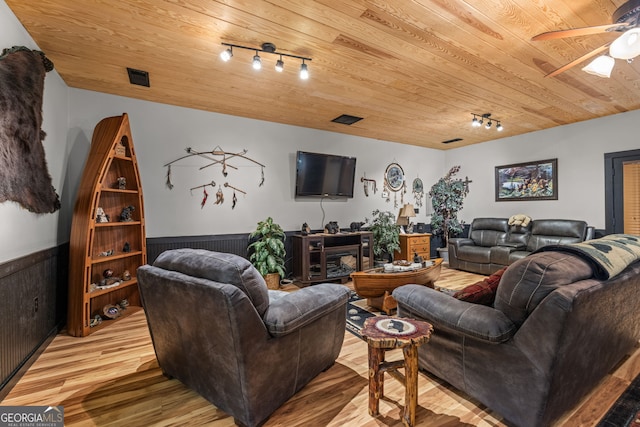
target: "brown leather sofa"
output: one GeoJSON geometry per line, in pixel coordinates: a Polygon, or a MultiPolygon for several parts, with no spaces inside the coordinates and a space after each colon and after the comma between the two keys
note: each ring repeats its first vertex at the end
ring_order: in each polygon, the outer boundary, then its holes
{"type": "Polygon", "coordinates": [[[237,425],[256,426],[261,424],[280,406],[321,372],[332,366],[339,354],[344,338],[349,289],[342,285],[323,283],[290,292],[268,290],[263,278],[247,260],[236,255],[192,249],[178,249],[164,252],[150,265],[139,267],[137,273],[142,300],[159,366],[165,375],[176,378],[235,419],[237,425]]]}
{"type": "Polygon", "coordinates": [[[538,427],[551,425],[579,403],[619,362],[624,356],[634,351],[640,337],[640,262],[633,263],[612,279],[595,279],[591,264],[576,255],[559,252],[540,252],[515,262],[506,269],[498,286],[493,306],[482,305],[456,299],[445,293],[419,285],[405,285],[393,291],[400,316],[425,320],[433,325],[434,330],[429,343],[419,348],[419,366],[481,402],[504,417],[509,425],[524,427],[538,427]]]}
{"type": "Polygon", "coordinates": [[[477,218],[472,221],[469,230],[468,238],[451,238],[448,245],[449,267],[481,274],[489,275],[547,245],[577,243],[593,238],[594,228],[588,226],[585,221],[564,219],[541,219],[531,221],[526,227],[508,224],[508,218],[477,218]]]}

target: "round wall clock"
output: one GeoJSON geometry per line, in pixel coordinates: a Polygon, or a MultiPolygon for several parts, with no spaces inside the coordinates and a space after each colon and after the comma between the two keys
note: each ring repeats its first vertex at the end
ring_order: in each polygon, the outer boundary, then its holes
{"type": "Polygon", "coordinates": [[[402,168],[399,164],[395,163],[391,163],[387,168],[385,174],[385,179],[387,183],[389,190],[396,192],[403,188],[404,184],[404,172],[402,168]]]}

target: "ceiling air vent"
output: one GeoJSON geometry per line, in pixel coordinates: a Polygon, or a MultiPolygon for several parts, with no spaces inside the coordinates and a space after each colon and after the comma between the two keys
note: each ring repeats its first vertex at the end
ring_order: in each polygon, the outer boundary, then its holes
{"type": "Polygon", "coordinates": [[[333,119],[332,122],[348,125],[351,125],[363,119],[360,117],[353,116],[351,115],[343,114],[333,119]]]}
{"type": "Polygon", "coordinates": [[[448,144],[461,141],[464,140],[461,138],[455,138],[453,139],[442,141],[443,144],[448,144]]]}
{"type": "Polygon", "coordinates": [[[149,74],[147,71],[139,70],[127,67],[128,76],[131,84],[143,86],[150,87],[149,74]]]}

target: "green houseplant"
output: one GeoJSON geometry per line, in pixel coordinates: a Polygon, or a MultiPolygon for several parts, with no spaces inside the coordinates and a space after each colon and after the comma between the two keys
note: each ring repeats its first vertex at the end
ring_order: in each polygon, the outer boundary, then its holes
{"type": "Polygon", "coordinates": [[[448,239],[463,231],[464,222],[458,219],[458,213],[463,207],[464,199],[468,193],[468,180],[464,180],[457,178],[452,178],[460,171],[460,166],[453,166],[444,177],[440,178],[431,188],[428,194],[431,198],[433,212],[431,215],[431,233],[436,237],[440,237],[444,250],[448,249],[448,239]]]}
{"type": "Polygon", "coordinates": [[[400,250],[399,237],[399,225],[396,224],[396,216],[391,212],[384,212],[377,209],[372,212],[373,218],[371,222],[370,229],[373,235],[373,251],[376,259],[385,259],[392,260],[394,251],[400,250]]]}
{"type": "Polygon", "coordinates": [[[250,241],[252,241],[248,247],[250,254],[250,261],[265,279],[270,290],[279,288],[280,277],[285,277],[285,260],[286,252],[284,244],[285,234],[280,225],[274,222],[272,218],[269,217],[264,220],[257,223],[257,228],[249,236],[250,241]]]}

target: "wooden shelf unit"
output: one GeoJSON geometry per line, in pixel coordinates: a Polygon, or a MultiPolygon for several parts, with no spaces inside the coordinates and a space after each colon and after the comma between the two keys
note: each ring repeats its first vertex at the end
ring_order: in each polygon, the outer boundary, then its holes
{"type": "Polygon", "coordinates": [[[67,327],[68,333],[73,336],[86,336],[136,312],[142,308],[135,274],[138,267],[147,263],[143,196],[142,189],[128,116],[125,112],[124,115],[106,118],[100,121],[94,130],[90,151],[84,170],[74,209],[70,242],[69,289],[67,327]],[[121,277],[126,269],[132,277],[113,288],[91,290],[93,284],[98,284],[103,278],[103,272],[108,269],[113,271],[115,277],[121,277]],[[103,306],[111,304],[116,305],[126,298],[130,304],[117,319],[110,320],[103,315],[103,306]],[[124,207],[133,206],[131,221],[121,221],[120,216],[124,207]],[[101,207],[109,217],[109,222],[97,222],[97,209],[101,207]],[[91,328],[90,323],[95,315],[101,315],[103,322],[91,328]],[[126,178],[126,189],[119,189],[118,177],[126,178]],[[125,243],[129,243],[129,251],[124,251],[125,243]]]}
{"type": "Polygon", "coordinates": [[[373,261],[373,234],[369,232],[351,232],[334,234],[321,233],[306,235],[292,235],[293,261],[293,272],[294,280],[305,285],[322,282],[329,282],[338,281],[345,282],[349,280],[350,273],[372,267],[373,261]]]}

